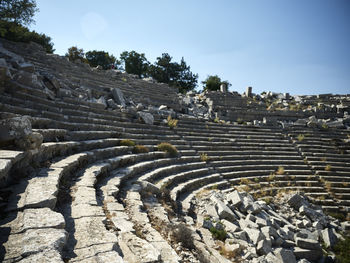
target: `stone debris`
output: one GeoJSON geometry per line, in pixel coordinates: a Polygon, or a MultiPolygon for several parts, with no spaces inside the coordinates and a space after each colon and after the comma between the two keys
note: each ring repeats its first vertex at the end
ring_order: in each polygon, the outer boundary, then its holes
{"type": "Polygon", "coordinates": [[[332,219],[324,214],[320,209],[311,204],[305,196],[298,194],[287,194],[278,200],[276,199],[274,205],[268,205],[262,201],[256,201],[247,193],[235,190],[226,194],[219,191],[212,191],[197,199],[192,201],[196,203],[194,212],[198,212],[197,217],[202,216],[206,218],[202,223],[202,227],[214,231],[225,231],[227,237],[231,244],[239,245],[241,250],[240,257],[246,260],[246,262],[297,262],[297,259],[305,259],[311,262],[316,262],[322,259],[323,255],[321,244],[323,242],[328,246],[333,246],[336,242],[337,229],[341,227],[337,220],[332,219]],[[208,207],[209,204],[215,205],[219,218],[202,208],[208,207]],[[260,208],[255,211],[246,208],[255,206],[254,205],[260,208]],[[231,214],[236,215],[231,217],[225,215],[225,220],[221,215],[231,214]],[[305,214],[305,209],[308,209],[309,214],[305,214]],[[334,227],[329,228],[333,223],[334,227]]]}

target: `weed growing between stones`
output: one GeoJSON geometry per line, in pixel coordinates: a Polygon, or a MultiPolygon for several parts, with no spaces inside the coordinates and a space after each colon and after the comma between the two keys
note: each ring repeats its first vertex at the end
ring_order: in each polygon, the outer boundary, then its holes
{"type": "Polygon", "coordinates": [[[208,162],[210,159],[210,157],[205,153],[201,153],[200,156],[200,160],[204,162],[208,162]]]}
{"type": "Polygon", "coordinates": [[[209,229],[212,234],[214,238],[220,240],[224,242],[226,240],[227,236],[227,232],[223,229],[220,230],[214,227],[212,227],[209,229]]]}
{"type": "Polygon", "coordinates": [[[326,165],[325,170],[326,171],[331,171],[332,169],[331,165],[327,164],[329,165],[326,165]]]}
{"type": "Polygon", "coordinates": [[[350,237],[346,237],[345,239],[340,241],[336,244],[334,248],[334,253],[335,251],[337,261],[344,263],[350,263],[350,252],[349,254],[350,248],[350,237]]]}
{"type": "Polygon", "coordinates": [[[127,139],[123,139],[120,143],[121,146],[135,146],[136,144],[133,140],[127,139]]]}
{"type": "Polygon", "coordinates": [[[297,136],[298,141],[301,142],[304,140],[305,136],[306,135],[300,134],[297,136]]]}
{"type": "Polygon", "coordinates": [[[149,151],[149,150],[146,146],[142,145],[135,145],[132,152],[135,154],[144,153],[148,153],[149,151]]]}
{"type": "Polygon", "coordinates": [[[178,123],[178,120],[176,119],[172,119],[170,115],[167,117],[167,123],[169,128],[172,129],[176,128],[178,123]]]}
{"type": "Polygon", "coordinates": [[[279,175],[283,175],[285,171],[284,168],[285,167],[279,166],[277,171],[276,174],[279,175]]]}
{"type": "Polygon", "coordinates": [[[163,142],[159,144],[158,143],[157,148],[158,150],[163,151],[167,153],[172,157],[176,157],[178,155],[178,151],[177,151],[176,147],[169,143],[163,142]]]}

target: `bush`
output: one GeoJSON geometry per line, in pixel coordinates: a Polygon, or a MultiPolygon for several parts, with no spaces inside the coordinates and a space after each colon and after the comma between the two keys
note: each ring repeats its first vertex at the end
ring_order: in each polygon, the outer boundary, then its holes
{"type": "Polygon", "coordinates": [[[137,154],[142,153],[148,153],[149,151],[149,150],[146,146],[140,145],[135,145],[133,149],[133,153],[137,154]]]}
{"type": "Polygon", "coordinates": [[[329,165],[326,165],[325,170],[326,171],[331,171],[332,169],[331,165],[327,164],[329,165]]]}
{"type": "Polygon", "coordinates": [[[220,240],[224,242],[225,241],[227,236],[227,232],[224,230],[220,230],[216,229],[218,228],[212,227],[211,226],[210,231],[215,239],[216,239],[220,240]]]}
{"type": "Polygon", "coordinates": [[[173,237],[177,243],[181,242],[184,248],[193,249],[195,248],[194,244],[194,240],[192,234],[192,232],[185,224],[181,223],[174,227],[170,227],[171,232],[173,236],[173,237]]]}
{"type": "Polygon", "coordinates": [[[342,240],[337,243],[334,247],[334,251],[336,255],[337,262],[346,263],[350,263],[350,252],[349,254],[350,248],[350,237],[346,237],[345,240],[342,240]]]}
{"type": "Polygon", "coordinates": [[[163,151],[167,153],[172,157],[176,157],[178,155],[178,151],[177,151],[176,147],[175,147],[169,143],[164,142],[157,145],[158,150],[163,151]]]}
{"type": "Polygon", "coordinates": [[[121,146],[135,146],[136,144],[133,140],[127,139],[123,139],[120,143],[121,146]]]}
{"type": "Polygon", "coordinates": [[[279,175],[283,175],[285,171],[284,168],[285,167],[279,166],[277,171],[276,174],[279,175]]]}
{"type": "Polygon", "coordinates": [[[200,160],[204,162],[208,162],[210,159],[210,157],[205,153],[201,153],[200,156],[200,160]]]}
{"type": "Polygon", "coordinates": [[[300,142],[304,140],[305,136],[303,134],[299,134],[297,137],[298,141],[300,142]]]}
{"type": "Polygon", "coordinates": [[[172,129],[176,127],[177,127],[178,120],[176,119],[172,119],[170,115],[167,117],[167,123],[170,129],[172,129]]]}
{"type": "Polygon", "coordinates": [[[32,41],[40,45],[44,48],[47,53],[53,53],[55,49],[53,49],[53,44],[50,37],[44,34],[40,34],[34,31],[31,31],[27,28],[21,25],[14,22],[10,22],[2,20],[0,20],[0,36],[8,40],[18,42],[24,42],[28,43],[32,41]]]}

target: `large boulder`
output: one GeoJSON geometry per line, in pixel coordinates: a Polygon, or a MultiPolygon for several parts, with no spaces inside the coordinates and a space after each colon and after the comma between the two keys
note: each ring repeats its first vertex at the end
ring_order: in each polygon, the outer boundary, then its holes
{"type": "Polygon", "coordinates": [[[151,113],[143,112],[138,112],[137,114],[140,119],[146,124],[153,125],[154,119],[153,115],[151,113]]]}
{"type": "Polygon", "coordinates": [[[30,118],[27,116],[20,116],[22,117],[17,117],[5,119],[0,121],[0,146],[4,146],[15,145],[23,150],[29,150],[39,148],[43,141],[43,136],[35,131],[33,134],[30,118]]]}
{"type": "Polygon", "coordinates": [[[126,105],[124,96],[122,91],[118,88],[114,88],[112,91],[112,95],[115,102],[119,105],[123,107],[127,106],[126,105]]]}

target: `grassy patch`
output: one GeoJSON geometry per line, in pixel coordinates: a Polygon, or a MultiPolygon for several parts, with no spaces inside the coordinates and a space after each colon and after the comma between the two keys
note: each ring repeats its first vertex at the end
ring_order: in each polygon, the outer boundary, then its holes
{"type": "Polygon", "coordinates": [[[211,232],[214,238],[222,241],[225,241],[227,237],[227,232],[224,230],[219,230],[214,227],[212,227],[211,229],[210,227],[210,232],[211,232]]]}
{"type": "Polygon", "coordinates": [[[169,128],[172,129],[176,128],[178,123],[178,120],[176,119],[172,119],[170,115],[167,117],[167,123],[169,128]]]}
{"type": "Polygon", "coordinates": [[[210,159],[210,157],[205,153],[201,153],[200,156],[200,160],[204,162],[208,162],[210,159]]]}

